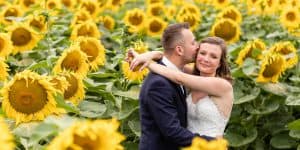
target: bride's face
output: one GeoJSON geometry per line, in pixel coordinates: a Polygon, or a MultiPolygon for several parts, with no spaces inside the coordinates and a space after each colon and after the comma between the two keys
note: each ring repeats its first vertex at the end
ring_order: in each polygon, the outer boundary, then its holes
{"type": "Polygon", "coordinates": [[[217,68],[220,66],[220,62],[222,51],[220,46],[218,45],[207,43],[202,43],[200,46],[197,56],[196,60],[196,64],[197,68],[200,72],[201,75],[210,76],[215,76],[217,68]]]}

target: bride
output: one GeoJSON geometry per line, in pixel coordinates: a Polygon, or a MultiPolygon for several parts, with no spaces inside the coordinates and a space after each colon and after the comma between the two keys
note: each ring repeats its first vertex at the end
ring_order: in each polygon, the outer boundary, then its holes
{"type": "Polygon", "coordinates": [[[227,48],[223,39],[216,37],[209,37],[202,40],[196,58],[194,67],[190,65],[185,65],[183,72],[170,69],[164,66],[151,61],[162,59],[163,55],[164,54],[158,51],[153,51],[138,55],[133,49],[129,50],[127,56],[135,58],[132,59],[130,68],[133,69],[141,65],[140,70],[147,67],[152,71],[186,87],[189,91],[186,99],[188,111],[187,115],[188,121],[188,129],[192,132],[213,137],[222,137],[227,123],[230,117],[233,103],[233,95],[232,80],[229,68],[226,59],[227,48]]]}

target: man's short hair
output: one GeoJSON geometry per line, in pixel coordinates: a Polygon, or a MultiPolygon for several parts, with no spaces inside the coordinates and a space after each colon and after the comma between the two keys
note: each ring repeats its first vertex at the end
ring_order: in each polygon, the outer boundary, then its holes
{"type": "Polygon", "coordinates": [[[183,42],[183,38],[182,31],[184,29],[189,29],[189,24],[185,22],[186,23],[178,23],[169,25],[164,31],[162,37],[161,42],[163,47],[165,51],[165,52],[169,52],[173,51],[173,50],[178,42],[183,42]]]}

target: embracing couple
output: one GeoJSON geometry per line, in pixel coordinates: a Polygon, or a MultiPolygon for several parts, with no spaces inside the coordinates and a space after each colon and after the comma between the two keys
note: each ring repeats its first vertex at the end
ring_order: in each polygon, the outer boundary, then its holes
{"type": "Polygon", "coordinates": [[[138,55],[132,48],[128,53],[128,57],[134,58],[131,62],[131,69],[142,65],[141,69],[147,67],[151,70],[144,82],[141,89],[139,98],[140,102],[141,135],[139,146],[139,150],[175,150],[190,145],[194,137],[198,136],[207,140],[212,140],[223,136],[225,127],[229,119],[232,108],[233,100],[233,95],[232,80],[226,58],[226,46],[223,39],[216,37],[210,37],[203,39],[199,44],[196,40],[187,23],[170,24],[165,30],[161,40],[164,52],[154,51],[138,55]],[[187,65],[187,64],[194,62],[195,66],[187,65]]]}

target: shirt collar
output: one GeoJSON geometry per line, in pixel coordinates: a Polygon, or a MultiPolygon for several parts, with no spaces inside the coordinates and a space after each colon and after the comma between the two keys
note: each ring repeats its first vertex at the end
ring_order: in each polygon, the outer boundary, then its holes
{"type": "Polygon", "coordinates": [[[168,59],[164,56],[163,55],[162,61],[167,67],[178,71],[182,71],[168,59]]]}

